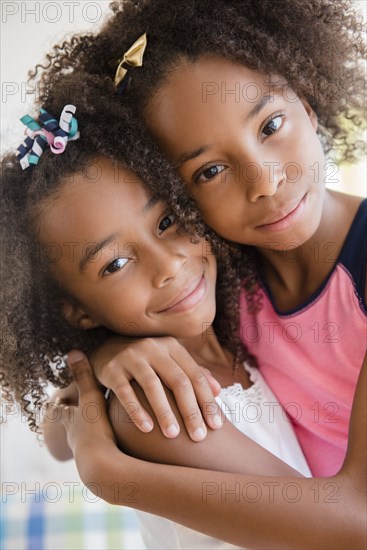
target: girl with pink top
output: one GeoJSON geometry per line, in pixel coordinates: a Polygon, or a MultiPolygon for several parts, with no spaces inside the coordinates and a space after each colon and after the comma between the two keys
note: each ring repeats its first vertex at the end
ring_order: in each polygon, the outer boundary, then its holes
{"type": "MultiPolygon", "coordinates": [[[[123,504],[123,497],[112,497],[109,487],[117,479],[141,479],[140,508],[149,510],[155,500],[155,512],[238,545],[292,548],[361,547],[365,544],[366,436],[365,385],[367,320],[366,294],[367,234],[367,203],[360,198],[326,190],[328,155],[333,146],[342,160],[352,160],[361,149],[358,135],[365,124],[364,97],[365,72],[362,60],[366,53],[361,23],[348,0],[285,0],[281,2],[249,0],[169,2],[159,0],[115,3],[115,14],[97,36],[76,37],[61,54],[56,48],[53,57],[60,60],[46,78],[59,78],[74,65],[107,80],[114,78],[118,64],[128,70],[128,79],[119,87],[120,99],[137,111],[177,169],[209,226],[226,239],[242,244],[250,264],[249,290],[257,279],[256,299],[249,300],[246,287],[241,298],[241,337],[249,352],[257,357],[260,370],[290,417],[314,476],[331,477],[313,488],[302,479],[300,498],[291,505],[281,496],[274,511],[272,497],[255,507],[248,499],[217,498],[203,502],[201,488],[204,481],[220,484],[242,484],[258,478],[178,468],[164,469],[125,457],[113,445],[105,419],[101,420],[103,433],[80,417],[72,426],[66,422],[71,446],[76,453],[83,445],[83,430],[100,439],[101,449],[92,457],[76,455],[82,479],[100,481],[105,499],[123,504]],[[143,65],[136,70],[121,56],[143,32],[148,36],[143,65]],[[116,459],[112,465],[104,461],[102,449],[110,451],[116,459]],[[98,461],[100,474],[91,473],[92,458],[98,461]],[[320,497],[320,488],[332,491],[320,497]]],[[[160,339],[136,342],[107,342],[92,358],[98,380],[115,392],[124,407],[135,404],[133,420],[142,431],[152,430],[153,421],[128,383],[134,377],[142,387],[166,437],[175,437],[180,429],[168,403],[161,407],[163,391],[154,372],[170,385],[178,400],[190,436],[197,441],[205,437],[206,429],[196,404],[195,393],[204,414],[209,391],[197,365],[182,355],[175,341],[160,339]],[[187,389],[189,377],[194,390],[187,389]]],[[[88,393],[98,398],[83,358],[82,364],[81,403],[88,393]]],[[[210,428],[218,428],[210,414],[205,416],[210,428]]]]}

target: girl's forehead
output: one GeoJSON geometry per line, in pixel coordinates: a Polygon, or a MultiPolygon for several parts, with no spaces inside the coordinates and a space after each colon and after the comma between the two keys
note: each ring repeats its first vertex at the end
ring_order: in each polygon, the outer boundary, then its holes
{"type": "Polygon", "coordinates": [[[58,198],[81,194],[84,195],[84,200],[92,200],[96,198],[111,195],[117,197],[123,196],[126,201],[130,201],[144,200],[148,193],[142,181],[136,174],[110,159],[106,158],[97,158],[90,162],[80,171],[65,178],[56,196],[58,198]]]}
{"type": "Polygon", "coordinates": [[[82,171],[67,177],[56,193],[47,199],[40,209],[41,240],[46,234],[61,238],[73,228],[81,233],[90,233],[92,229],[98,225],[108,226],[112,220],[122,218],[129,212],[141,213],[149,200],[150,196],[140,179],[133,173],[107,159],[97,159],[85,167],[82,171]]]}
{"type": "Polygon", "coordinates": [[[182,61],[172,72],[170,76],[152,98],[144,113],[147,124],[168,155],[179,165],[183,150],[193,150],[209,146],[212,142],[225,139],[223,130],[230,127],[233,133],[241,122],[253,120],[266,104],[277,100],[295,103],[299,100],[292,90],[288,87],[284,78],[274,74],[270,75],[261,73],[237,62],[214,56],[204,56],[193,62],[188,60],[182,61]]]}
{"type": "Polygon", "coordinates": [[[258,98],[259,94],[273,92],[286,86],[286,80],[279,75],[262,73],[239,62],[212,55],[204,55],[194,61],[184,58],[180,59],[148,103],[148,109],[158,99],[166,99],[171,93],[190,91],[195,93],[203,105],[212,99],[217,99],[223,103],[231,100],[252,103],[258,98]]]}
{"type": "MultiPolygon", "coordinates": [[[[244,115],[253,110],[262,99],[268,97],[272,99],[278,95],[290,102],[297,102],[297,97],[282,76],[274,74],[263,74],[240,63],[214,56],[204,56],[195,61],[181,60],[151,98],[144,111],[144,118],[155,135],[159,138],[159,130],[162,124],[168,123],[180,114],[184,121],[190,122],[197,117],[212,117],[218,108],[226,118],[225,110],[233,108],[240,109],[244,115]]],[[[177,136],[176,129],[173,133],[177,136]]]]}

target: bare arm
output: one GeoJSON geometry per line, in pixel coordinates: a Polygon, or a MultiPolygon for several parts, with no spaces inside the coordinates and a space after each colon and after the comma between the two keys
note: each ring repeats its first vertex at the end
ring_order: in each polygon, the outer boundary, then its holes
{"type": "MultiPolygon", "coordinates": [[[[160,430],[156,428],[148,434],[142,434],[130,420],[126,412],[114,395],[109,406],[109,416],[118,443],[121,449],[133,457],[157,463],[191,467],[235,473],[302,477],[299,473],[239,431],[227,418],[221,430],[209,430],[204,442],[196,443],[191,440],[185,430],[181,430],[180,435],[173,440],[169,440],[163,436],[160,430]]],[[[143,406],[152,414],[150,407],[139,385],[133,384],[136,393],[143,406]]],[[[181,423],[183,422],[179,415],[173,394],[169,390],[165,390],[169,404],[181,423]]]]}
{"type": "MultiPolygon", "coordinates": [[[[86,423],[82,416],[76,417],[77,422],[67,426],[69,444],[73,450],[80,475],[84,483],[96,482],[104,499],[113,504],[127,505],[163,516],[215,537],[237,545],[255,548],[280,548],[316,550],[353,548],[362,549],[366,547],[366,405],[367,357],[361,371],[353,406],[348,449],[345,462],[340,472],[331,478],[316,478],[312,479],[238,474],[149,463],[126,456],[117,449],[107,416],[102,414],[100,423],[86,423]],[[133,486],[135,491],[133,500],[130,493],[133,486]]],[[[80,403],[97,400],[103,409],[104,403],[97,391],[88,365],[85,361],[78,364],[76,370],[81,390],[80,403]]]]}

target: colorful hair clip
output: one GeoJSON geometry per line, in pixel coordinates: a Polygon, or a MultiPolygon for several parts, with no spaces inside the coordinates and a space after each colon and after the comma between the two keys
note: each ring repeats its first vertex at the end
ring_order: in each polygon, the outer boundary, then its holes
{"type": "Polygon", "coordinates": [[[143,56],[146,48],[147,42],[147,37],[145,32],[143,35],[139,37],[136,41],[123,56],[118,62],[118,66],[116,72],[114,80],[115,88],[120,94],[126,86],[128,79],[126,77],[129,71],[130,70],[142,66],[143,62],[143,56]]]}
{"type": "Polygon", "coordinates": [[[39,118],[40,124],[33,119],[30,115],[23,116],[20,120],[27,127],[26,132],[27,136],[23,143],[17,149],[18,153],[17,157],[23,170],[32,165],[37,165],[42,154],[48,146],[54,154],[60,154],[64,152],[68,141],[76,140],[80,137],[77,120],[73,117],[77,108],[73,105],[66,105],[63,110],[60,117],[59,122],[51,115],[41,108],[39,118]]]}

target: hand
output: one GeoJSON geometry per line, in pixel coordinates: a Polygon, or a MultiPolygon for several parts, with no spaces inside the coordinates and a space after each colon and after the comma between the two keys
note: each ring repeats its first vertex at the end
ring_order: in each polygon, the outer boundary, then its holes
{"type": "Polygon", "coordinates": [[[79,351],[71,351],[68,356],[68,365],[72,372],[73,376],[78,392],[78,405],[65,404],[62,400],[56,405],[60,411],[61,419],[65,427],[68,445],[73,454],[79,470],[79,458],[89,457],[94,460],[93,451],[101,452],[104,447],[116,447],[114,434],[107,415],[106,408],[106,401],[102,392],[94,376],[93,371],[86,356],[79,351]]]}
{"type": "Polygon", "coordinates": [[[187,351],[176,339],[168,337],[144,338],[132,342],[121,338],[108,340],[91,358],[96,377],[106,388],[111,388],[134,423],[142,432],[152,431],[154,424],[153,419],[142,406],[130,384],[132,380],[136,381],[143,390],[151,406],[163,434],[169,438],[177,437],[180,428],[176,418],[172,411],[163,388],[162,382],[172,390],[188,433],[192,440],[199,441],[206,437],[207,430],[203,417],[212,429],[217,429],[223,425],[214,396],[219,394],[220,386],[207,369],[199,366],[187,351]]]}
{"type": "Polygon", "coordinates": [[[115,438],[107,415],[105,398],[97,383],[87,357],[79,351],[71,351],[68,357],[68,363],[73,375],[79,394],[78,406],[61,404],[57,405],[64,425],[68,444],[73,454],[80,478],[92,493],[112,504],[131,505],[131,501],[124,497],[126,492],[130,496],[132,484],[130,481],[133,474],[128,472],[136,472],[136,460],[126,455],[119,450],[115,442],[115,438]],[[122,481],[126,478],[127,482],[122,481]]]}

